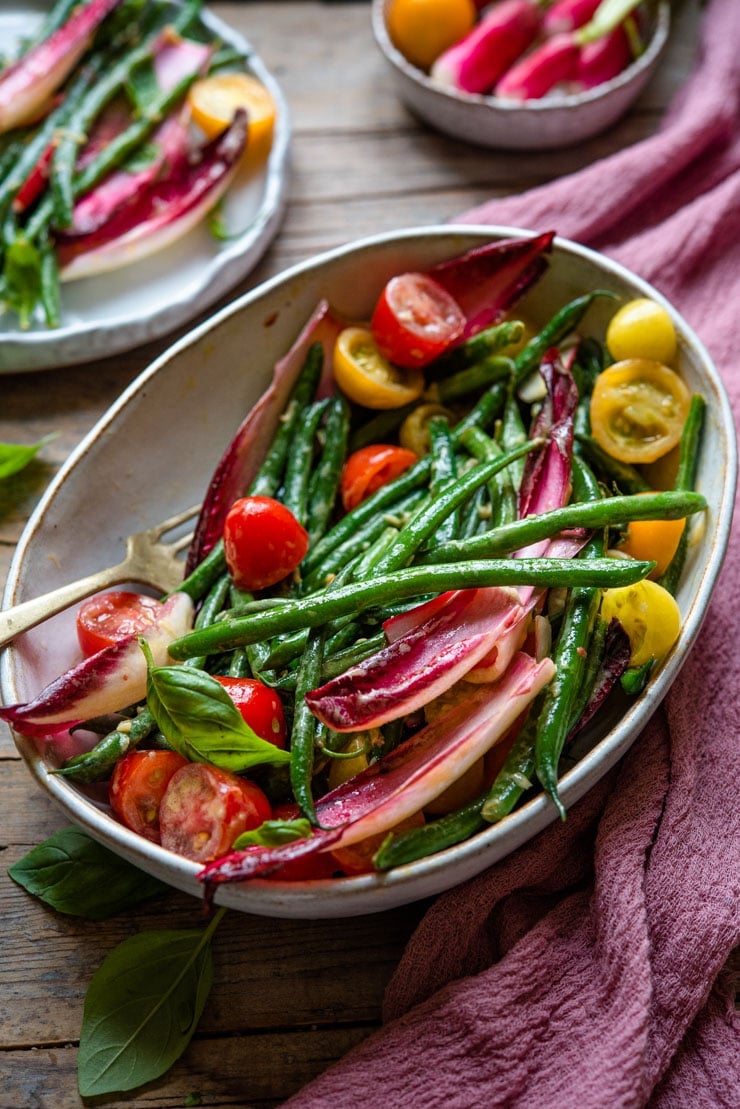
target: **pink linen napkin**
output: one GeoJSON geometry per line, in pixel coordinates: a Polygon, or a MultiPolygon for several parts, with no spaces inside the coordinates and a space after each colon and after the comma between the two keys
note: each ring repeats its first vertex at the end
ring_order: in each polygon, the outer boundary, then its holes
{"type": "MultiPolygon", "coordinates": [[[[356,1109],[360,1106],[537,1109],[734,1106],[740,1103],[740,1021],[733,1005],[737,979],[728,960],[740,937],[740,658],[737,605],[740,594],[740,541],[735,533],[703,630],[669,696],[623,761],[556,825],[480,876],[436,899],[413,936],[385,996],[384,1027],[287,1103],[293,1109],[356,1109]]],[[[740,0],[712,0],[704,16],[702,50],[696,69],[656,135],[555,183],[469,211],[456,222],[493,223],[515,227],[548,228],[599,249],[649,280],[672,301],[705,341],[723,377],[737,418],[740,413],[740,0]]]]}

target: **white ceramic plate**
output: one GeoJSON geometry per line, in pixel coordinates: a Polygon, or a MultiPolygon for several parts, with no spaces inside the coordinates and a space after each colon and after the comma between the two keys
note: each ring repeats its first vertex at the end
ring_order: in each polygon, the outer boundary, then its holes
{"type": "Polygon", "coordinates": [[[644,53],[620,75],[596,88],[577,94],[558,93],[522,104],[488,96],[465,93],[443,88],[431,80],[424,71],[409,63],[392,42],[388,33],[385,16],[390,0],[372,0],[372,25],[375,38],[387,62],[389,75],[400,98],[422,119],[436,129],[457,139],[481,146],[505,149],[546,150],[564,147],[584,141],[607,129],[624,114],[650,80],[667,44],[670,24],[670,7],[666,0],[660,2],[654,29],[644,53]]]}
{"type": "MultiPolygon", "coordinates": [[[[233,431],[267,385],[275,361],[286,352],[322,295],[346,318],[367,317],[382,286],[391,275],[409,269],[424,269],[482,242],[523,232],[483,227],[444,227],[398,232],[354,243],[294,268],[239,299],[178,342],[139,377],[85,439],[52,484],[21,538],[8,580],[4,604],[18,603],[120,559],[123,537],[199,500],[233,431]]],[[[630,703],[624,715],[612,709],[585,738],[581,759],[562,779],[561,796],[569,808],[627,751],[675,678],[699,630],[728,540],[737,467],[732,416],[718,376],[701,342],[671,308],[680,339],[680,372],[691,389],[703,393],[709,405],[698,483],[709,504],[706,522],[692,547],[678,597],[683,617],[682,637],[643,695],[630,703]]],[[[243,911],[271,916],[334,917],[371,913],[435,894],[476,874],[532,837],[556,817],[553,805],[540,795],[499,824],[440,854],[385,874],[310,883],[254,882],[218,888],[217,900],[243,911]]],[[[112,819],[107,808],[62,779],[49,775],[47,763],[33,742],[17,736],[18,747],[40,785],[74,822],[119,854],[176,887],[198,894],[198,866],[138,837],[112,819]]],[[[622,297],[649,296],[666,303],[655,290],[614,263],[570,242],[556,240],[549,271],[522,303],[527,317],[540,324],[575,295],[597,287],[612,289],[622,297]]],[[[24,701],[77,660],[73,613],[67,611],[22,638],[3,655],[1,678],[4,703],[24,701]]],[[[602,299],[589,310],[588,332],[602,337],[610,309],[602,299]]]]}
{"type": "MultiPolygon", "coordinates": [[[[286,178],[290,139],[290,122],[287,104],[276,81],[245,39],[206,10],[202,18],[216,36],[250,55],[247,70],[267,86],[278,105],[278,113],[272,150],[265,168],[238,176],[224,199],[224,214],[228,229],[237,236],[225,242],[216,241],[204,222],[166,249],[146,259],[113,272],[62,285],[62,326],[50,332],[40,322],[26,332],[19,331],[12,313],[0,314],[0,374],[58,367],[109,356],[157,339],[192,319],[223,296],[255,267],[279,229],[286,202],[286,178]]],[[[27,0],[26,4],[4,5],[0,15],[0,41],[3,51],[10,50],[24,36],[29,34],[49,7],[38,0],[27,0]]]]}

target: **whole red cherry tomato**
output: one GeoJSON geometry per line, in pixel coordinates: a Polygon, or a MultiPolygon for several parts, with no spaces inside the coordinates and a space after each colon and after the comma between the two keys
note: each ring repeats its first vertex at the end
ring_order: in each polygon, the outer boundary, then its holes
{"type": "Polygon", "coordinates": [[[299,566],[308,549],[309,535],[288,508],[273,498],[262,496],[249,496],[237,500],[230,509],[226,517],[223,534],[226,563],[233,581],[238,588],[251,591],[264,589],[279,582],[299,566]]]}
{"type": "Polygon", "coordinates": [[[272,816],[271,805],[263,791],[251,781],[209,764],[191,763],[176,772],[171,779],[162,799],[160,810],[161,842],[163,846],[184,857],[202,863],[212,861],[229,851],[236,838],[244,832],[258,827],[272,816]]]}
{"type": "Polygon", "coordinates": [[[408,368],[425,366],[445,352],[461,338],[465,329],[466,317],[455,299],[434,279],[424,273],[405,273],[392,278],[381,293],[372,316],[371,329],[379,350],[389,361],[408,368]]]}
{"type": "Polygon", "coordinates": [[[84,655],[89,656],[134,634],[139,635],[144,632],[160,617],[163,602],[151,597],[124,591],[112,591],[97,595],[82,604],[77,614],[76,623],[78,640],[84,655]]]}
{"type": "Polygon", "coordinates": [[[418,457],[413,451],[394,445],[374,444],[362,448],[350,455],[343,467],[340,483],[340,494],[345,511],[349,511],[358,505],[372,493],[397,477],[417,461],[418,457]]]}
{"type": "Polygon", "coordinates": [[[109,786],[109,801],[114,812],[127,827],[153,842],[160,842],[159,812],[162,798],[172,776],[179,770],[188,765],[187,760],[177,752],[164,750],[134,750],[120,758],[114,769],[109,786]]]}
{"type": "Polygon", "coordinates": [[[286,748],[287,728],[282,702],[276,692],[268,686],[254,679],[223,676],[216,676],[216,680],[225,688],[234,702],[244,720],[259,737],[282,749],[286,748]]]}

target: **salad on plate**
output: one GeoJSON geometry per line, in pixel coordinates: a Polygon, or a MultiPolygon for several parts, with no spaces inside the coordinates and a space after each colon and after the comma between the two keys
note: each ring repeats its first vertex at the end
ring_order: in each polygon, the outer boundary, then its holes
{"type": "Polygon", "coordinates": [[[615,305],[604,343],[588,332],[589,307],[614,295],[600,288],[585,289],[536,330],[518,310],[523,295],[544,274],[554,235],[490,242],[422,272],[399,272],[386,283],[368,320],[343,319],[322,300],[274,371],[272,383],[229,444],[207,488],[181,587],[164,599],[125,591],[95,596],[76,615],[81,661],[29,701],[0,710],[15,730],[64,755],[52,771],[108,804],[126,828],[196,863],[208,895],[219,883],[248,880],[307,881],[383,872],[469,839],[542,789],[565,818],[558,786],[564,765],[608,700],[638,694],[680,637],[681,617],[675,598],[694,519],[707,503],[693,488],[705,403],[676,373],[677,338],[670,314],[646,297],[615,305]]]}

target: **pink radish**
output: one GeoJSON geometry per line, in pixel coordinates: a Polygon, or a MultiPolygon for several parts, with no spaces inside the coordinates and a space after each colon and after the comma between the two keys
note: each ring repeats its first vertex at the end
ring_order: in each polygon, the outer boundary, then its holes
{"type": "Polygon", "coordinates": [[[485,93],[491,90],[503,73],[534,41],[540,28],[541,20],[540,6],[533,0],[503,0],[484,14],[480,21],[467,36],[440,55],[431,68],[431,79],[442,86],[470,93],[485,93]]]}

